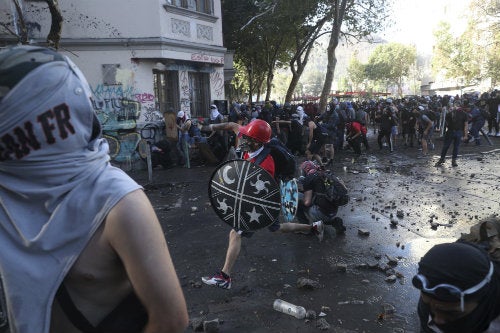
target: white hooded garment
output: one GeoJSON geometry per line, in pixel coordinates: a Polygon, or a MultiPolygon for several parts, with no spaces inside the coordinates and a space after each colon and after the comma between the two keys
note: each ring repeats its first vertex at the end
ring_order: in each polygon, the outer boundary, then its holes
{"type": "Polygon", "coordinates": [[[10,333],[47,333],[50,326],[51,306],[56,292],[63,279],[96,230],[116,203],[128,193],[141,187],[120,170],[110,165],[107,142],[100,138],[91,141],[93,114],[88,84],[76,66],[67,59],[65,61],[49,62],[38,67],[25,76],[0,102],[0,271],[6,296],[10,333]]]}

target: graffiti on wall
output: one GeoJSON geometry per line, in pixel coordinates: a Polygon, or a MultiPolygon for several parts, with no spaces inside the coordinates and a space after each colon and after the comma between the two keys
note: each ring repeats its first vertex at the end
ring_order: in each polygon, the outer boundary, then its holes
{"type": "Polygon", "coordinates": [[[210,83],[213,90],[214,96],[215,94],[214,99],[223,99],[224,97],[224,75],[222,71],[220,70],[216,70],[216,71],[210,74],[210,83]]]}
{"type": "Polygon", "coordinates": [[[218,64],[224,64],[224,57],[216,56],[212,56],[201,53],[192,53],[191,56],[191,60],[196,61],[206,62],[218,64]]]}
{"type": "Polygon", "coordinates": [[[190,102],[191,102],[190,98],[191,94],[190,95],[189,79],[188,72],[186,71],[181,71],[179,76],[180,82],[180,92],[181,96],[180,101],[180,106],[181,110],[188,114],[190,114],[190,102]]]}
{"type": "Polygon", "coordinates": [[[120,85],[110,85],[100,84],[92,88],[93,96],[93,106],[102,125],[104,138],[106,138],[110,147],[110,154],[112,161],[120,165],[122,168],[130,170],[133,164],[143,157],[139,153],[140,148],[141,136],[138,132],[137,125],[137,120],[142,116],[146,124],[158,122],[162,122],[163,118],[155,104],[155,99],[153,94],[148,92],[139,92],[134,86],[120,85]]]}

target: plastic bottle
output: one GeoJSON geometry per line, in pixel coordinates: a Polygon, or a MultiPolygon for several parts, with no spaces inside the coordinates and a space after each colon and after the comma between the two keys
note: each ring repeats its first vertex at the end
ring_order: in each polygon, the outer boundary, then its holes
{"type": "Polygon", "coordinates": [[[304,319],[306,315],[306,310],[304,307],[295,305],[280,299],[276,299],[273,304],[273,308],[278,311],[287,314],[291,315],[297,318],[298,319],[304,319]]]}

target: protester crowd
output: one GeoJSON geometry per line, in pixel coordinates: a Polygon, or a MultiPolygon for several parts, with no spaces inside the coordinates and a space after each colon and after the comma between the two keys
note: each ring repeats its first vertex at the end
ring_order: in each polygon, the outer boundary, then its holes
{"type": "MultiPolygon", "coordinates": [[[[419,150],[419,157],[426,157],[435,147],[435,137],[444,137],[446,130],[446,115],[458,112],[464,115],[467,121],[466,132],[461,140],[465,144],[484,145],[484,136],[500,137],[499,122],[500,91],[494,90],[491,92],[477,93],[452,96],[447,95],[421,96],[412,96],[399,99],[388,98],[370,99],[358,101],[341,101],[335,98],[329,103],[324,111],[320,112],[318,105],[313,103],[297,104],[286,103],[280,105],[273,101],[267,101],[262,105],[232,102],[228,116],[228,121],[246,124],[255,119],[262,119],[271,125],[273,137],[277,137],[297,156],[305,156],[323,165],[332,161],[334,151],[350,150],[357,156],[370,149],[367,137],[369,132],[375,136],[378,149],[392,152],[396,150],[419,150]]],[[[225,145],[227,150],[231,143],[225,145]]]]}

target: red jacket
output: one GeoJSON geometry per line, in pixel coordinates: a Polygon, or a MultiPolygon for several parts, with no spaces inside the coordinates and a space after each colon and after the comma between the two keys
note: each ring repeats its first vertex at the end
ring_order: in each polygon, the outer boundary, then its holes
{"type": "MultiPolygon", "coordinates": [[[[260,165],[261,167],[269,173],[270,173],[273,178],[274,178],[275,170],[275,164],[271,154],[268,154],[265,159],[264,159],[260,165]]],[[[245,152],[243,156],[243,159],[248,160],[253,163],[254,161],[255,163],[255,158],[249,159],[249,155],[248,152],[245,152]]]]}

